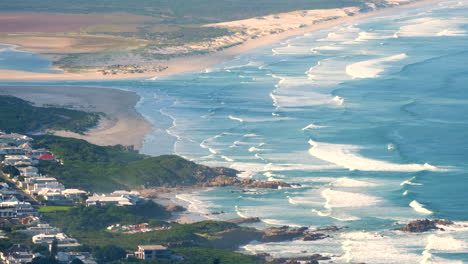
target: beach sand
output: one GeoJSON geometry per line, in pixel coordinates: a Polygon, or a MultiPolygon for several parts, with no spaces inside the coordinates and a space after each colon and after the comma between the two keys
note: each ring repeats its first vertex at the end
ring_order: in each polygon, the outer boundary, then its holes
{"type": "Polygon", "coordinates": [[[135,108],[136,103],[139,101],[139,97],[136,93],[122,90],[105,88],[77,87],[57,86],[0,86],[0,95],[12,95],[31,102],[39,106],[46,105],[63,106],[83,111],[104,113],[104,116],[97,127],[90,130],[83,135],[67,131],[54,131],[54,135],[84,139],[94,144],[101,145],[112,145],[121,144],[127,146],[133,145],[137,149],[141,148],[145,135],[152,130],[151,124],[138,113],[135,108]]]}
{"type": "MultiPolygon", "coordinates": [[[[440,2],[440,0],[426,0],[418,1],[407,4],[403,4],[407,0],[392,1],[402,5],[386,8],[364,13],[356,13],[351,16],[344,16],[336,19],[314,23],[306,26],[293,29],[289,29],[280,33],[261,36],[257,38],[248,40],[242,44],[217,52],[210,53],[205,55],[189,56],[176,58],[166,61],[154,62],[168,67],[169,68],[161,72],[150,72],[130,74],[103,75],[98,72],[68,73],[60,74],[42,73],[38,73],[10,70],[0,70],[0,80],[28,81],[49,80],[99,80],[122,79],[147,78],[172,75],[187,72],[202,70],[214,65],[220,64],[228,60],[232,59],[236,56],[262,46],[271,45],[277,43],[286,38],[303,34],[335,26],[341,24],[368,17],[380,15],[400,9],[405,9],[440,2]]],[[[233,25],[245,23],[245,21],[234,21],[221,24],[233,24],[233,25]]],[[[332,17],[337,11],[333,9],[328,11],[332,17]]],[[[291,24],[295,23],[295,16],[287,18],[291,20],[291,24]]],[[[319,16],[324,17],[329,16],[322,11],[319,16]]]]}

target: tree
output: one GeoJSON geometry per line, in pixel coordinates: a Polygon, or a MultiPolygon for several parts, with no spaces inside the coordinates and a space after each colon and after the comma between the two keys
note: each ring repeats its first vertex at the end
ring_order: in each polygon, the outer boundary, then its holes
{"type": "Polygon", "coordinates": [[[31,264],[59,264],[59,263],[55,258],[49,257],[37,257],[32,260],[31,264]]]}
{"type": "Polygon", "coordinates": [[[2,172],[6,174],[9,174],[12,179],[15,176],[21,175],[20,174],[19,170],[15,167],[11,165],[6,165],[1,168],[2,172]]]}
{"type": "Polygon", "coordinates": [[[97,258],[99,262],[107,262],[114,261],[122,259],[126,256],[126,252],[125,249],[112,245],[106,245],[106,246],[95,248],[94,253],[95,257],[97,258]]]}
{"type": "Polygon", "coordinates": [[[76,258],[74,259],[73,260],[70,264],[84,264],[80,259],[76,258]]]}
{"type": "Polygon", "coordinates": [[[50,250],[50,257],[54,259],[55,259],[58,251],[58,243],[57,239],[54,239],[51,245],[50,250]]]}

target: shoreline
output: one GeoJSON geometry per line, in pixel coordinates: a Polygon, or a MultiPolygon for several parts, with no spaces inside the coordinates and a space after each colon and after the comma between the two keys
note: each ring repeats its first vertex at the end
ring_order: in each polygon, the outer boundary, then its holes
{"type": "Polygon", "coordinates": [[[169,68],[161,72],[152,72],[128,74],[106,75],[97,72],[69,73],[58,74],[29,72],[13,70],[0,70],[0,81],[40,81],[63,80],[116,80],[146,78],[154,78],[184,73],[202,70],[211,66],[220,64],[234,58],[238,55],[248,52],[257,48],[274,44],[288,38],[314,32],[320,30],[330,28],[342,24],[361,19],[384,14],[397,10],[418,7],[435,3],[442,2],[441,0],[423,0],[375,10],[350,16],[340,18],[300,28],[249,40],[239,45],[217,52],[194,56],[180,57],[164,61],[169,68]]]}
{"type": "Polygon", "coordinates": [[[107,88],[80,87],[60,86],[38,86],[16,85],[0,85],[0,95],[11,95],[33,103],[38,106],[47,105],[69,108],[82,111],[103,113],[104,117],[101,118],[97,127],[91,129],[83,135],[67,131],[53,131],[52,134],[59,136],[83,139],[91,143],[103,146],[120,144],[127,146],[133,146],[137,150],[142,147],[145,135],[152,130],[152,125],[137,111],[135,107],[140,98],[136,93],[119,89],[107,88]]]}

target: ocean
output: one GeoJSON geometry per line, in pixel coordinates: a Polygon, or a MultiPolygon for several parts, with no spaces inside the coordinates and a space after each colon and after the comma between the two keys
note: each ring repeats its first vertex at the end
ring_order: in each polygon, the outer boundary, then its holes
{"type": "Polygon", "coordinates": [[[95,82],[66,82],[67,85],[114,87],[136,91],[142,98],[136,108],[154,124],[154,131],[147,135],[141,152],[152,155],[174,153],[203,164],[230,167],[242,171],[240,177],[296,183],[295,187],[275,190],[224,188],[215,188],[188,194],[180,194],[179,198],[188,202],[190,210],[212,219],[227,219],[237,217],[260,217],[262,226],[308,226],[312,228],[333,225],[346,228],[323,240],[313,241],[290,241],[278,243],[251,243],[240,250],[249,253],[269,252],[274,256],[296,256],[317,253],[332,257],[333,263],[468,263],[468,67],[468,0],[445,2],[386,14],[291,38],[273,46],[259,48],[226,63],[197,72],[149,80],[135,80],[95,82]],[[398,224],[425,218],[454,220],[457,224],[448,230],[417,234],[394,231],[398,224]]]}

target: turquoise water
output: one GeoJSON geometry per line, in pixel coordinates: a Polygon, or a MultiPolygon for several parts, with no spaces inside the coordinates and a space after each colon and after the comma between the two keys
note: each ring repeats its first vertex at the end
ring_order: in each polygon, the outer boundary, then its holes
{"type": "Polygon", "coordinates": [[[154,123],[155,130],[146,137],[142,152],[153,155],[175,153],[198,162],[235,168],[242,171],[241,177],[278,180],[301,185],[279,190],[240,190],[233,188],[216,189],[178,196],[190,203],[190,210],[204,214],[223,212],[209,217],[216,219],[257,216],[263,220],[262,225],[293,225],[314,227],[328,225],[348,226],[344,231],[324,240],[307,242],[301,241],[248,245],[242,249],[252,253],[269,252],[279,256],[302,255],[317,253],[333,256],[334,263],[468,263],[468,168],[467,164],[468,142],[468,69],[468,1],[449,2],[360,21],[286,40],[274,46],[258,49],[226,63],[200,72],[144,81],[70,82],[66,84],[116,87],[131,90],[143,96],[137,109],[154,123]],[[444,218],[456,221],[457,225],[449,230],[420,234],[409,234],[393,231],[395,224],[425,218],[444,218]]]}

